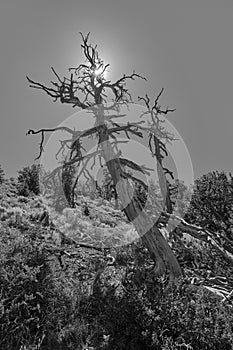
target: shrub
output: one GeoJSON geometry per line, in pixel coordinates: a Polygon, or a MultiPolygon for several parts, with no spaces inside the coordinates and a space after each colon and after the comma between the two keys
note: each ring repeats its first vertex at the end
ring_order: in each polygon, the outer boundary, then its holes
{"type": "Polygon", "coordinates": [[[5,175],[4,171],[1,166],[0,164],[0,184],[2,184],[3,183],[5,179],[5,175]]]}
{"type": "Polygon", "coordinates": [[[40,191],[39,177],[40,175],[40,165],[33,164],[31,167],[25,167],[17,173],[19,173],[19,174],[17,178],[18,184],[17,183],[18,193],[19,195],[27,197],[31,194],[39,195],[40,191]]]}
{"type": "MultiPolygon", "coordinates": [[[[113,349],[156,349],[160,350],[169,349],[186,349],[195,350],[199,349],[230,350],[233,346],[233,316],[231,307],[222,304],[220,299],[205,289],[187,284],[186,279],[181,279],[177,285],[165,289],[165,281],[154,277],[154,268],[145,250],[138,254],[139,248],[135,244],[135,253],[137,253],[137,260],[133,259],[134,254],[133,250],[128,248],[127,255],[127,264],[125,276],[117,288],[109,283],[109,276],[102,276],[96,293],[91,296],[87,301],[83,302],[81,312],[88,310],[85,317],[89,324],[95,327],[96,332],[92,339],[91,345],[95,348],[108,350],[113,349]]],[[[124,252],[121,247],[120,257],[124,252]]]]}
{"type": "Polygon", "coordinates": [[[1,225],[0,232],[0,325],[0,340],[1,348],[7,350],[38,349],[43,350],[62,349],[81,349],[89,334],[89,328],[83,315],[79,313],[79,300],[85,298],[86,292],[85,282],[90,274],[89,269],[85,270],[85,265],[82,269],[80,275],[81,259],[76,266],[75,259],[64,273],[56,257],[56,247],[52,250],[55,243],[51,247],[51,241],[45,240],[45,230],[38,225],[33,228],[28,227],[24,234],[17,229],[1,225]],[[78,280],[85,280],[81,285],[78,280]]]}
{"type": "Polygon", "coordinates": [[[45,331],[44,326],[44,320],[48,303],[46,299],[50,283],[46,279],[47,271],[48,267],[42,251],[37,247],[27,238],[21,235],[18,230],[10,229],[6,229],[1,231],[1,253],[0,258],[1,272],[0,276],[1,292],[1,297],[0,334],[0,340],[1,346],[5,349],[18,349],[23,345],[34,344],[38,344],[41,340],[45,331]]]}
{"type": "Polygon", "coordinates": [[[192,199],[188,210],[185,216],[185,218],[188,222],[197,224],[215,232],[222,232],[223,236],[233,240],[232,224],[233,222],[233,208],[232,204],[233,190],[233,177],[231,173],[228,174],[223,171],[220,172],[216,171],[212,171],[195,180],[192,199]]]}

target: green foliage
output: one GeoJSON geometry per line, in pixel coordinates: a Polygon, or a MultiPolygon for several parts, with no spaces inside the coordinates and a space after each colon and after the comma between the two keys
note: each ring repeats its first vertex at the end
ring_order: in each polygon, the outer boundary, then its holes
{"type": "Polygon", "coordinates": [[[189,209],[185,217],[188,222],[198,224],[215,232],[221,232],[227,235],[228,238],[233,239],[232,225],[233,223],[233,178],[230,173],[228,177],[225,172],[214,171],[200,177],[199,179],[195,180],[192,198],[189,209]]]}
{"type": "Polygon", "coordinates": [[[18,171],[18,178],[17,176],[18,183],[17,188],[18,186],[18,194],[27,197],[31,194],[39,195],[40,191],[40,178],[39,180],[40,172],[40,165],[33,164],[31,167],[25,167],[21,170],[18,171]]]}

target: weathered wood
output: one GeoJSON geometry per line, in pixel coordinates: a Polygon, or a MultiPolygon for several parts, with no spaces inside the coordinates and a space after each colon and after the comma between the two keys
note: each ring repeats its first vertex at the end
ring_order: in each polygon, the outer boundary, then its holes
{"type": "Polygon", "coordinates": [[[143,209],[135,196],[133,196],[133,189],[129,181],[122,176],[123,172],[119,158],[117,158],[109,141],[109,137],[107,127],[103,124],[102,128],[99,128],[99,145],[102,151],[102,154],[107,166],[109,172],[113,179],[117,192],[119,198],[123,206],[123,210],[128,219],[134,226],[144,245],[149,251],[157,266],[155,273],[159,275],[169,271],[170,277],[170,281],[178,277],[182,274],[181,269],[177,260],[169,245],[160,231],[148,215],[143,209]]]}

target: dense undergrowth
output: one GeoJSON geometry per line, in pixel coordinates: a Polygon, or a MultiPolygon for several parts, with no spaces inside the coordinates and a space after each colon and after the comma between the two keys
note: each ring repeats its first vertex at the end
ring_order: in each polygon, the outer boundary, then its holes
{"type": "Polygon", "coordinates": [[[177,242],[173,242],[173,248],[185,274],[175,286],[167,287],[165,278],[156,278],[154,274],[154,262],[138,240],[126,246],[115,246],[106,250],[98,250],[77,246],[65,238],[82,238],[84,233],[104,230],[109,233],[110,240],[117,231],[119,240],[123,239],[122,232],[130,231],[120,212],[115,210],[102,201],[90,201],[86,198],[90,210],[88,217],[83,210],[84,200],[80,200],[80,209],[66,209],[61,216],[55,218],[55,226],[41,219],[48,208],[43,198],[34,194],[19,195],[16,181],[12,180],[2,182],[0,192],[0,339],[1,349],[8,350],[60,350],[79,350],[90,349],[117,350],[156,349],[160,350],[177,349],[206,349],[227,350],[233,349],[233,310],[230,304],[223,303],[219,297],[200,286],[190,284],[190,276],[196,275],[204,277],[210,272],[232,278],[233,268],[229,260],[225,260],[206,245],[190,241],[188,250],[184,250],[177,242]],[[109,265],[108,254],[114,257],[114,262],[109,265]]]}

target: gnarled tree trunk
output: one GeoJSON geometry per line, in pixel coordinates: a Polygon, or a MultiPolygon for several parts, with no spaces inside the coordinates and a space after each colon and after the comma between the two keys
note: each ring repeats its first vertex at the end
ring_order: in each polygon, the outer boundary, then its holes
{"type": "Polygon", "coordinates": [[[98,133],[99,135],[99,144],[109,172],[113,179],[117,192],[118,196],[122,203],[124,212],[128,219],[134,226],[143,243],[150,253],[157,266],[155,273],[159,275],[163,274],[167,270],[170,275],[170,281],[178,277],[182,274],[179,264],[175,256],[167,242],[159,230],[142,208],[138,200],[133,195],[133,189],[129,181],[122,176],[123,173],[119,159],[114,152],[111,144],[109,140],[108,131],[106,125],[103,124],[98,133]]]}

